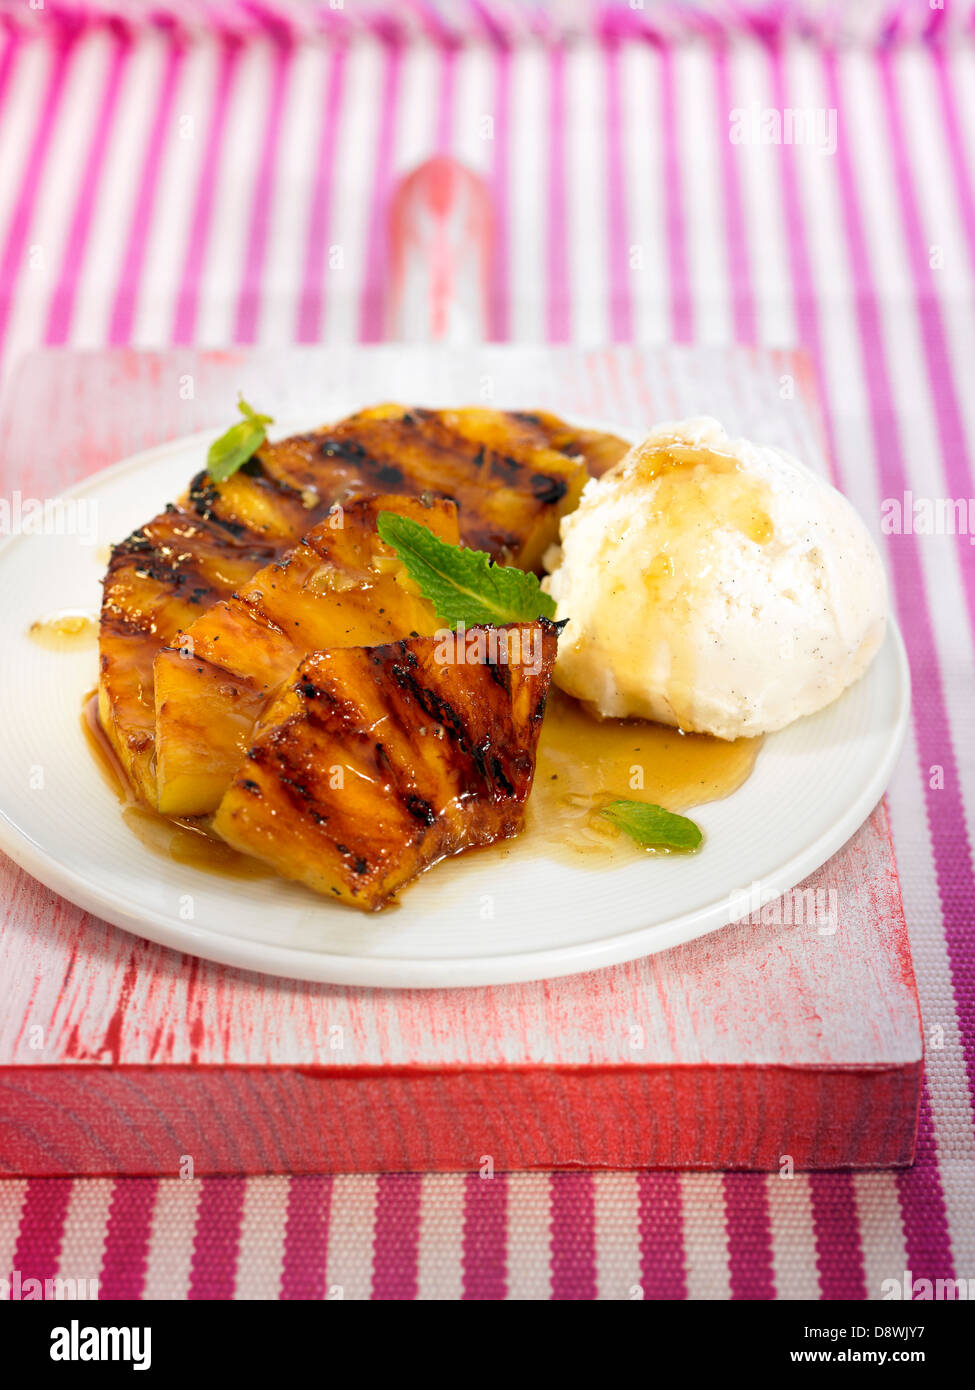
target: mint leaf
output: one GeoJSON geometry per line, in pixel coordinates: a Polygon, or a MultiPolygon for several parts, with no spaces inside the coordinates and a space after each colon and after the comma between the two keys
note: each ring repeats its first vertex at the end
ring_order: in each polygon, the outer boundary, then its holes
{"type": "Polygon", "coordinates": [[[441,621],[452,627],[461,622],[467,625],[529,622],[541,617],[554,617],[555,605],[551,597],[542,591],[536,576],[516,568],[494,564],[487,553],[446,543],[421,524],[399,514],[386,511],[379,514],[377,528],[380,538],[395,550],[410,577],[419,587],[424,598],[431,603],[441,621]]]}
{"type": "Polygon", "coordinates": [[[610,803],[600,811],[601,815],[618,826],[644,847],[670,849],[693,853],[700,845],[703,838],[700,828],[690,819],[670,812],[656,804],[620,799],[610,803]]]}
{"type": "Polygon", "coordinates": [[[238,407],[243,419],[231,427],[210,446],[207,457],[207,471],[214,482],[225,481],[255,454],[266,439],[266,426],[274,423],[272,417],[258,413],[239,395],[238,407]]]}

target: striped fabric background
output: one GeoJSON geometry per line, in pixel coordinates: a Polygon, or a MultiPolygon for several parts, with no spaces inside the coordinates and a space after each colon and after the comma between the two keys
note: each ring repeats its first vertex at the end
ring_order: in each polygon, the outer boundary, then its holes
{"type": "MultiPolygon", "coordinates": [[[[631,339],[806,344],[821,374],[837,481],[877,528],[885,497],[972,498],[975,441],[975,50],[967,38],[909,43],[830,49],[774,31],[663,43],[620,5],[590,30],[513,38],[484,3],[469,35],[446,35],[436,6],[414,4],[415,36],[374,23],[343,39],[297,41],[276,23],[246,37],[63,22],[54,4],[28,27],[0,26],[0,371],[30,346],[375,340],[383,335],[384,215],[392,182],[434,150],[451,151],[487,177],[498,214],[489,331],[498,339],[598,342],[631,339]],[[790,107],[836,112],[836,150],[730,141],[730,113],[790,107]]],[[[0,1183],[0,1272],[100,1278],[102,1297],[589,1298],[879,1298],[884,1278],[975,1278],[975,870],[972,853],[975,801],[975,548],[967,536],[889,535],[884,546],[915,680],[914,724],[889,799],[929,1047],[917,1163],[908,1173],[843,1175],[522,1174],[482,1181],[475,1175],[0,1183]]]]}

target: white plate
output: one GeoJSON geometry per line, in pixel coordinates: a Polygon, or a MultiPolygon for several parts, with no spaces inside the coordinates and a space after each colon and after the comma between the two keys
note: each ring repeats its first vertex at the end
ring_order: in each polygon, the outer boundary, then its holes
{"type": "Polygon", "coordinates": [[[126,535],[178,494],[199,467],[210,433],[172,442],[140,454],[88,480],[64,496],[97,506],[97,546],[72,535],[14,535],[0,550],[2,669],[0,676],[0,847],[37,879],[82,907],[137,935],[216,961],[277,975],[350,985],[420,987],[489,985],[563,975],[634,959],[710,932],[731,920],[736,895],[758,883],[763,903],[794,887],[838,850],[867,817],[886,787],[906,730],[910,683],[902,640],[894,625],[867,676],[831,706],[767,739],[752,777],[731,797],[693,812],[708,840],[698,857],[636,858],[617,867],[596,869],[514,852],[506,858],[462,856],[429,872],[405,891],[400,908],[371,918],[352,912],[277,878],[238,881],[172,862],[142,846],[127,826],[87,747],[80,727],[80,699],[96,680],[96,650],[47,651],[26,635],[32,621],[67,607],[98,608],[105,545],[126,535]]]}

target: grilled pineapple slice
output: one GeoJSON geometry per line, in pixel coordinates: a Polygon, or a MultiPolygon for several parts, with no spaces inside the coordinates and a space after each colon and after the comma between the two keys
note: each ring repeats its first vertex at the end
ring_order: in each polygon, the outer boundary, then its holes
{"type": "MultiPolygon", "coordinates": [[[[114,550],[104,584],[100,636],[99,718],[136,793],[150,804],[155,802],[153,662],[157,650],[213,603],[243,583],[281,549],[280,542],[244,529],[239,535],[175,507],[142,528],[114,550]]],[[[303,513],[306,528],[309,520],[307,511],[303,513]]]]}
{"type": "Polygon", "coordinates": [[[266,463],[253,460],[219,486],[201,471],[180,500],[114,547],[103,584],[100,635],[99,719],[136,794],[150,805],[155,805],[153,662],[157,651],[216,601],[227,596],[293,543],[328,511],[331,499],[303,492],[288,480],[294,473],[289,441],[268,447],[266,463]]]}
{"type": "Polygon", "coordinates": [[[458,543],[457,509],[451,501],[382,496],[338,506],[295,547],[254,575],[238,592],[214,605],[156,655],[154,666],[157,808],[165,815],[191,817],[213,812],[246,751],[259,716],[302,656],[320,648],[371,645],[414,634],[434,633],[438,624],[433,608],[414,591],[392,550],[379,539],[375,528],[380,511],[396,511],[420,523],[449,543],[458,543]]]}
{"type": "Polygon", "coordinates": [[[578,455],[583,459],[590,476],[599,477],[621,460],[631,447],[626,441],[611,433],[577,428],[555,416],[546,412],[536,412],[530,415],[520,415],[523,421],[534,421],[545,433],[551,448],[569,455],[578,455]]]}
{"type": "Polygon", "coordinates": [[[575,505],[586,475],[586,461],[627,446],[610,435],[581,435],[552,415],[507,414],[479,409],[438,412],[387,405],[363,412],[326,429],[263,445],[256,456],[228,480],[217,484],[201,471],[180,500],[115,547],[104,583],[100,644],[99,710],[101,722],[138,796],[155,805],[154,727],[155,715],[153,663],[156,653],[219,599],[226,598],[323,518],[333,502],[382,493],[452,497],[460,509],[460,536],[467,544],[488,550],[496,560],[537,569],[562,515],[575,505]]]}
{"type": "Polygon", "coordinates": [[[327,650],[306,658],[258,727],[252,746],[218,808],[213,828],[230,844],[329,897],[367,911],[379,909],[410,879],[445,856],[519,833],[534,773],[536,747],[556,651],[558,626],[541,618],[537,623],[470,629],[464,637],[421,637],[383,646],[327,650]]]}
{"type": "Polygon", "coordinates": [[[461,538],[469,546],[487,551],[497,562],[538,570],[545,550],[557,537],[560,518],[575,508],[588,475],[584,459],[576,452],[565,452],[550,443],[554,427],[569,428],[552,417],[532,416],[475,408],[437,411],[386,404],[363,411],[336,425],[321,442],[322,451],[349,472],[351,487],[356,471],[368,464],[376,468],[385,490],[411,494],[428,492],[453,498],[459,507],[461,538]]]}

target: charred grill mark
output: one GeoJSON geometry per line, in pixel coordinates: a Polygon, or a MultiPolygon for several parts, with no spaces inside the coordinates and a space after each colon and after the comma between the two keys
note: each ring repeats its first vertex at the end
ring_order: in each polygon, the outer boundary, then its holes
{"type": "MultiPolygon", "coordinates": [[[[420,450],[426,476],[461,476],[472,486],[475,474],[487,465],[490,471],[506,477],[509,485],[516,478],[527,493],[532,490],[527,478],[529,464],[526,460],[494,450],[476,439],[470,439],[448,425],[433,412],[418,410],[412,413],[412,423],[404,430],[403,419],[355,420],[347,425],[348,434],[335,432],[322,442],[321,451],[324,457],[338,457],[363,469],[364,480],[370,483],[393,485],[393,474],[385,470],[395,470],[400,476],[394,485],[404,490],[423,491],[423,485],[409,463],[403,464],[403,453],[408,459],[420,450]],[[368,450],[357,436],[366,437],[369,445],[368,450]]],[[[439,496],[448,495],[441,487],[432,490],[439,496]]]]}
{"type": "Polygon", "coordinates": [[[515,789],[513,785],[506,775],[501,760],[497,755],[492,755],[489,761],[491,776],[493,781],[500,784],[506,795],[511,796],[515,795],[515,789]]]}
{"type": "Polygon", "coordinates": [[[217,487],[206,470],[202,470],[195,475],[191,481],[188,493],[188,498],[193,510],[198,516],[207,521],[215,521],[214,508],[220,501],[220,494],[217,487]]]}
{"type": "Polygon", "coordinates": [[[503,667],[497,663],[491,662],[486,662],[492,681],[508,694],[510,691],[510,672],[507,666],[503,667]]]}
{"type": "Polygon", "coordinates": [[[272,776],[283,800],[295,810],[300,818],[310,820],[321,833],[330,839],[335,849],[345,859],[347,869],[361,878],[370,872],[370,862],[361,851],[362,826],[350,827],[360,842],[355,849],[336,837],[342,834],[341,817],[335,831],[326,828],[334,818],[322,810],[323,802],[317,789],[308,786],[307,775],[295,760],[301,750],[295,755],[290,742],[293,721],[288,721],[279,729],[274,731],[268,748],[260,750],[267,755],[257,760],[267,766],[268,775],[272,776]]]}
{"type": "Polygon", "coordinates": [[[568,484],[566,479],[559,475],[551,475],[543,473],[533,473],[531,479],[531,490],[534,497],[539,501],[547,505],[555,504],[564,498],[568,490],[568,484]]]}
{"type": "Polygon", "coordinates": [[[146,534],[146,528],[142,527],[120,542],[114,544],[111,548],[111,560],[121,562],[125,557],[152,550],[155,543],[151,537],[146,534]]]}
{"type": "Polygon", "coordinates": [[[374,481],[392,490],[402,484],[404,479],[403,469],[394,464],[381,464],[375,474],[374,481]]]}
{"type": "Polygon", "coordinates": [[[489,779],[487,761],[487,753],[491,746],[490,736],[485,736],[482,740],[471,747],[470,752],[483,782],[487,783],[489,779]]]}
{"type": "Polygon", "coordinates": [[[509,481],[513,482],[516,476],[522,474],[525,470],[525,465],[519,460],[509,455],[494,454],[492,464],[493,469],[498,472],[505,470],[512,476],[509,481]]]}
{"type": "Polygon", "coordinates": [[[286,759],[282,757],[282,750],[278,749],[276,753],[276,786],[280,789],[279,794],[301,818],[306,817],[319,827],[325,823],[311,814],[316,808],[314,796],[300,780],[290,777],[284,770],[288,765],[286,759]]]}
{"type": "Polygon", "coordinates": [[[299,669],[296,680],[291,688],[311,703],[303,707],[302,714],[312,719],[316,726],[324,730],[336,729],[336,718],[352,734],[360,732],[354,722],[360,711],[354,693],[348,696],[337,682],[334,687],[318,683],[306,674],[306,668],[303,664],[299,669]]]}
{"type": "Polygon", "coordinates": [[[466,729],[458,713],[447,700],[420,682],[406,666],[395,661],[390,664],[390,673],[400,688],[409,693],[425,714],[443,726],[462,752],[470,752],[466,734],[466,729]]]}
{"type": "MultiPolygon", "coordinates": [[[[238,540],[248,538],[259,540],[261,535],[246,523],[220,514],[218,509],[223,495],[205,470],[196,475],[191,482],[188,497],[192,510],[200,519],[220,528],[238,540]]],[[[300,491],[281,479],[267,474],[261,464],[259,473],[250,475],[253,486],[273,494],[283,501],[300,499],[300,491]]],[[[275,546],[272,551],[281,547],[275,546]]]]}
{"type": "Polygon", "coordinates": [[[400,460],[402,450],[398,447],[395,428],[401,421],[365,422],[356,428],[368,431],[369,449],[353,434],[347,436],[331,435],[321,442],[319,451],[323,458],[336,460],[355,469],[358,477],[352,480],[352,485],[386,491],[396,490],[408,495],[415,495],[423,489],[423,483],[405,469],[400,460]]]}
{"type": "Polygon", "coordinates": [[[275,730],[266,748],[261,747],[262,757],[255,760],[274,778],[275,786],[280,786],[282,796],[304,817],[320,799],[314,787],[309,787],[306,770],[295,761],[291,747],[292,721],[288,721],[279,729],[275,730]]]}
{"type": "Polygon", "coordinates": [[[366,462],[375,467],[381,466],[355,438],[339,438],[335,436],[328,436],[319,444],[319,451],[322,457],[329,459],[338,459],[360,466],[366,462]]]}
{"type": "Polygon", "coordinates": [[[480,790],[469,786],[468,791],[475,796],[485,796],[495,801],[498,797],[499,784],[507,795],[513,795],[515,790],[505,773],[502,763],[497,754],[492,753],[493,744],[492,737],[488,733],[478,742],[469,746],[469,752],[482,786],[480,790]]]}
{"type": "Polygon", "coordinates": [[[315,793],[309,789],[306,783],[296,778],[290,777],[282,773],[280,776],[280,781],[282,785],[291,790],[300,798],[304,801],[310,801],[315,793]]]}
{"type": "Polygon", "coordinates": [[[411,816],[426,826],[432,826],[436,820],[436,815],[428,802],[416,794],[405,798],[405,805],[411,816]]]}
{"type": "Polygon", "coordinates": [[[155,582],[163,588],[162,601],[173,595],[185,600],[187,585],[194,591],[190,602],[198,603],[212,594],[212,602],[223,596],[223,587],[207,579],[200,567],[209,564],[219,565],[221,556],[226,556],[236,563],[243,562],[257,567],[276,553],[276,548],[239,528],[240,535],[232,536],[210,523],[192,522],[183,534],[167,518],[167,526],[157,535],[145,534],[156,523],[151,523],[138,535],[115,547],[103,582],[106,592],[117,581],[127,582],[130,575],[155,582]]]}
{"type": "MultiPolygon", "coordinates": [[[[269,539],[264,535],[244,527],[240,536],[232,535],[215,523],[207,523],[188,513],[178,512],[175,521],[170,516],[153,539],[156,546],[178,546],[182,552],[225,555],[257,565],[274,557],[286,542],[269,539]]],[[[148,527],[155,527],[158,522],[151,522],[148,527]]]]}
{"type": "Polygon", "coordinates": [[[360,749],[365,745],[367,739],[358,722],[360,710],[354,700],[343,698],[341,694],[318,687],[316,697],[302,708],[301,715],[311,727],[329,737],[340,737],[346,745],[360,749]]]}
{"type": "MultiPolygon", "coordinates": [[[[107,600],[102,609],[101,620],[104,631],[119,636],[138,640],[151,637],[152,633],[151,619],[145,616],[137,617],[129,613],[118,605],[107,600]]],[[[105,652],[102,656],[104,661],[105,652]]]]}
{"type": "MultiPolygon", "coordinates": [[[[171,557],[163,555],[156,551],[139,558],[131,572],[138,578],[151,579],[170,588],[182,597],[181,591],[195,578],[202,581],[202,576],[194,573],[185,560],[175,556],[171,557]]],[[[193,586],[205,590],[211,587],[204,582],[193,586]]]]}
{"type": "Polygon", "coordinates": [[[302,489],[277,474],[267,471],[267,465],[256,455],[249,463],[259,465],[253,473],[249,472],[248,464],[243,465],[240,471],[247,473],[252,479],[255,487],[265,493],[272,494],[277,501],[289,507],[300,508],[303,515],[314,514],[328,504],[322,499],[318,507],[309,509],[302,499],[302,489]]]}
{"type": "MultiPolygon", "coordinates": [[[[395,764],[384,744],[377,742],[374,746],[374,758],[376,769],[388,784],[396,800],[419,825],[428,828],[436,823],[437,816],[430,803],[418,795],[414,785],[412,768],[404,768],[395,764]],[[404,781],[401,773],[405,773],[405,786],[404,781]]],[[[411,839],[423,839],[423,832],[420,832],[411,839]]]]}
{"type": "MultiPolygon", "coordinates": [[[[190,557],[182,550],[177,553],[162,555],[157,551],[129,559],[126,564],[111,566],[103,581],[103,619],[115,611],[127,611],[130,601],[124,588],[134,580],[146,580],[158,585],[161,592],[157,595],[140,596],[139,608],[154,622],[172,600],[196,606],[208,606],[224,597],[223,589],[214,585],[189,561],[198,561],[200,557],[194,552],[190,557]]],[[[169,632],[163,631],[160,636],[167,639],[169,632]]]]}

